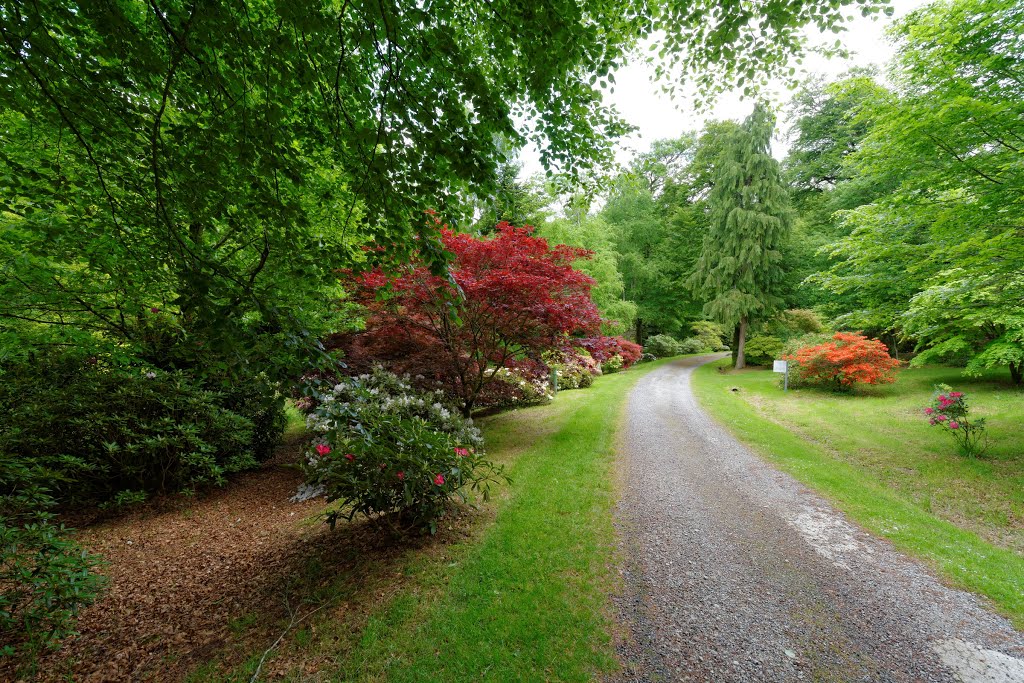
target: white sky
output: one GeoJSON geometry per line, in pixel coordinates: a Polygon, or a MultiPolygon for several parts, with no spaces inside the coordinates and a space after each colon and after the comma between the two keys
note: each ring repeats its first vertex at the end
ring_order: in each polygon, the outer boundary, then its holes
{"type": "MultiPolygon", "coordinates": [[[[605,92],[606,102],[615,106],[624,118],[639,129],[637,133],[618,142],[617,158],[620,163],[627,163],[639,151],[645,151],[655,139],[676,137],[688,130],[700,130],[708,119],[726,119],[741,120],[749,114],[753,106],[753,100],[741,100],[739,93],[729,93],[719,98],[715,105],[702,112],[697,112],[680,96],[673,100],[661,91],[661,85],[653,82],[653,69],[643,62],[627,66],[616,73],[617,84],[614,92],[605,92]]],[[[894,16],[868,20],[858,14],[845,24],[847,30],[839,34],[828,33],[823,37],[815,31],[807,31],[812,46],[818,41],[830,45],[840,38],[851,55],[849,59],[827,59],[815,54],[808,55],[801,67],[806,75],[821,74],[832,78],[855,66],[883,65],[894,55],[893,47],[884,36],[884,30],[892,21],[925,4],[928,0],[891,0],[894,16]]],[[[543,171],[536,149],[527,147],[519,158],[524,165],[522,178],[543,171]]],[[[782,82],[773,82],[771,91],[776,103],[785,103],[791,98],[782,82]]],[[[773,154],[781,159],[788,147],[781,136],[773,147],[773,154]]],[[[784,133],[789,124],[781,120],[778,133],[784,133]]],[[[856,13],[856,5],[849,12],[856,13]]]]}

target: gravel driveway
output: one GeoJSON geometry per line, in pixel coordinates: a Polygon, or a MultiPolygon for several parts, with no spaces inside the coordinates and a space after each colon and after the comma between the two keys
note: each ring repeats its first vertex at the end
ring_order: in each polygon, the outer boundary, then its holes
{"type": "Polygon", "coordinates": [[[623,630],[619,652],[626,668],[621,681],[959,681],[997,683],[1024,682],[1024,636],[987,609],[979,597],[943,586],[925,567],[848,522],[839,512],[793,479],[773,469],[730,436],[697,405],[689,387],[693,368],[721,356],[681,359],[646,375],[631,392],[620,448],[623,492],[616,519],[624,556],[624,594],[617,599],[623,630]]]}

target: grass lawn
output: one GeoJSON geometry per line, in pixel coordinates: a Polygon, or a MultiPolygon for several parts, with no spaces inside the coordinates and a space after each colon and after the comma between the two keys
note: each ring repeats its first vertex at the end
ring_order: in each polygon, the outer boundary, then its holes
{"type": "Polygon", "coordinates": [[[703,406],[739,438],[798,479],[824,494],[849,516],[867,528],[892,540],[896,546],[931,563],[952,583],[986,596],[1020,628],[1024,628],[1024,394],[998,372],[979,378],[966,378],[955,368],[930,368],[902,370],[896,384],[867,388],[849,396],[811,389],[781,391],[778,375],[761,369],[722,373],[726,360],[699,369],[694,375],[694,389],[703,406]],[[928,425],[922,414],[936,383],[946,383],[967,394],[973,415],[987,418],[991,445],[982,459],[959,457],[949,436],[928,425]]]}
{"type": "MultiPolygon", "coordinates": [[[[599,378],[589,390],[560,392],[553,404],[504,413],[480,420],[490,458],[506,464],[513,481],[469,525],[455,541],[441,541],[404,553],[401,561],[380,566],[380,580],[365,575],[377,571],[372,561],[360,568],[380,597],[361,619],[351,619],[353,601],[343,582],[329,585],[339,595],[325,616],[292,631],[263,667],[290,680],[302,680],[313,670],[321,672],[317,680],[372,681],[586,681],[617,667],[612,641],[608,594],[612,581],[614,480],[613,471],[615,433],[628,390],[647,371],[662,364],[658,362],[599,378]]],[[[192,673],[191,681],[249,680],[262,652],[262,648],[226,677],[212,666],[192,673]]]]}

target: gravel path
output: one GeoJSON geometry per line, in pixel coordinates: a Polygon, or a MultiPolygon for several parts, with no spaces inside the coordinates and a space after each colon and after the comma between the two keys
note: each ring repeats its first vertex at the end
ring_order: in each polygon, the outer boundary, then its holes
{"type": "Polygon", "coordinates": [[[943,586],[926,568],[853,525],[821,498],[760,460],[702,411],[689,390],[692,369],[718,356],[681,360],[649,373],[631,392],[621,447],[623,496],[616,513],[625,558],[624,591],[618,605],[624,625],[620,653],[626,669],[622,681],[960,681],[984,683],[1024,683],[1024,637],[1003,618],[989,612],[977,596],[943,586]]]}

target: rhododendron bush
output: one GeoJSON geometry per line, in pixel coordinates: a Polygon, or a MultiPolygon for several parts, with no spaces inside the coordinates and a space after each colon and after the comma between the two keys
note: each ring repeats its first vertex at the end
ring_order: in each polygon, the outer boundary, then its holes
{"type": "Polygon", "coordinates": [[[424,264],[415,264],[394,276],[378,270],[349,276],[348,285],[354,299],[369,309],[366,331],[329,340],[330,345],[342,348],[353,371],[363,371],[378,361],[393,371],[421,377],[424,384],[435,383],[456,399],[464,416],[488,401],[488,396],[504,396],[509,393],[488,386],[511,379],[498,368],[508,368],[518,381],[532,382],[550,373],[541,360],[545,351],[570,348],[577,343],[599,358],[594,349],[609,356],[620,354],[626,366],[639,359],[640,347],[624,340],[596,337],[602,320],[589,294],[594,280],[571,266],[574,261],[590,256],[587,250],[560,245],[553,246],[533,235],[530,227],[517,228],[505,222],[498,224],[494,238],[484,239],[441,228],[442,241],[454,258],[446,275],[433,274],[424,264]]]}
{"type": "Polygon", "coordinates": [[[966,395],[962,392],[952,390],[950,386],[943,384],[937,386],[930,405],[924,408],[924,412],[931,426],[938,427],[950,435],[963,455],[974,457],[982,454],[986,448],[985,429],[985,418],[970,419],[970,411],[966,395]]]}
{"type": "Polygon", "coordinates": [[[861,334],[840,332],[833,335],[832,340],[818,345],[802,348],[794,354],[784,356],[790,363],[791,380],[796,384],[827,385],[837,390],[848,390],[856,384],[877,384],[895,381],[895,371],[899,366],[899,362],[891,357],[886,346],[878,339],[869,339],[861,334]]]}
{"type": "Polygon", "coordinates": [[[573,344],[587,351],[606,371],[612,366],[615,370],[628,368],[640,360],[643,350],[640,345],[620,337],[599,336],[588,338],[571,340],[573,344]]]}
{"type": "Polygon", "coordinates": [[[549,368],[541,362],[530,359],[519,361],[510,361],[507,367],[493,367],[486,370],[488,380],[477,397],[477,405],[492,408],[506,408],[545,404],[554,399],[554,389],[551,385],[549,368]]]}
{"type": "Polygon", "coordinates": [[[600,373],[600,364],[587,352],[581,348],[571,348],[566,350],[550,351],[545,354],[543,360],[557,378],[557,390],[570,390],[590,387],[593,383],[595,375],[600,373]]]}
{"type": "Polygon", "coordinates": [[[319,381],[306,389],[315,401],[306,423],[315,436],[307,451],[304,469],[307,480],[297,495],[298,500],[322,495],[338,504],[326,517],[332,528],[339,518],[351,519],[358,514],[370,517],[388,516],[401,527],[436,529],[436,523],[455,502],[467,502],[467,491],[477,491],[486,500],[490,484],[504,479],[502,469],[485,460],[481,433],[439,392],[417,391],[409,382],[377,367],[371,374],[344,379],[332,386],[319,381]]]}

